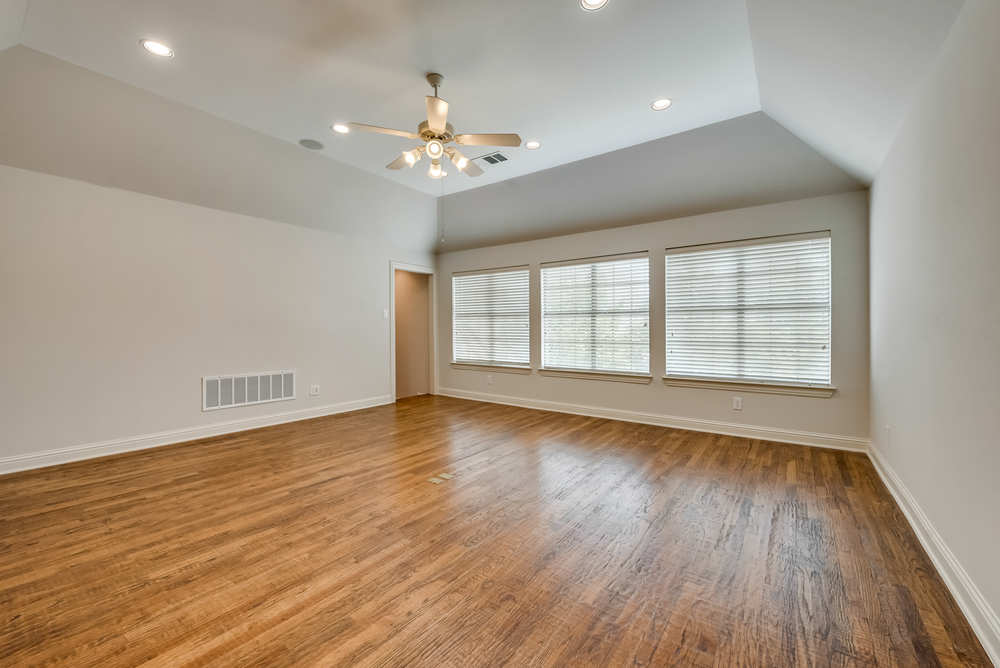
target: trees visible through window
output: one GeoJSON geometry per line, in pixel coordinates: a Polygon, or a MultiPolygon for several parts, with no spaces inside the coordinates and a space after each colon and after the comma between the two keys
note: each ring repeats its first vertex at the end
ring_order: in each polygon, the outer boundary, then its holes
{"type": "Polygon", "coordinates": [[[543,265],[541,269],[542,286],[542,368],[645,374],[649,372],[649,258],[644,254],[640,257],[610,258],[571,264],[543,265]]]}
{"type": "Polygon", "coordinates": [[[831,242],[829,232],[817,234],[666,251],[666,376],[777,382],[813,385],[830,385],[831,379],[831,242]]]}
{"type": "Polygon", "coordinates": [[[453,275],[453,353],[455,362],[478,364],[529,367],[529,277],[527,268],[515,269],[453,275]]]}

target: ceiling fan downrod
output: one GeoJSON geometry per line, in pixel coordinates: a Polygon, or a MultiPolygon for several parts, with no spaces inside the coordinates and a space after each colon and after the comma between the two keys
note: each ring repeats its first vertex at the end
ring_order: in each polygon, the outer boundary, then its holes
{"type": "Polygon", "coordinates": [[[443,85],[444,77],[437,73],[429,73],[426,78],[428,82],[434,89],[434,96],[438,98],[438,90],[441,85],[443,85]]]}

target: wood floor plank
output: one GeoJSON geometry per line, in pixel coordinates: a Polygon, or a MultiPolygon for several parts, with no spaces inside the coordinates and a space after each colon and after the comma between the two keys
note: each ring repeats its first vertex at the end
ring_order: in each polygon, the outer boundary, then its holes
{"type": "Polygon", "coordinates": [[[225,666],[327,666],[335,668],[710,666],[744,668],[780,666],[990,666],[989,660],[904,517],[864,455],[437,397],[423,396],[382,407],[0,477],[0,666],[134,667],[225,666]]]}

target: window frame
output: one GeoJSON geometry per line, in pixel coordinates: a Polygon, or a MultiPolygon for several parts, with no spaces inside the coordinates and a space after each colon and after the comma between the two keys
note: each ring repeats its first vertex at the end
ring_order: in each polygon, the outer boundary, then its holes
{"type": "Polygon", "coordinates": [[[531,282],[530,271],[528,265],[517,265],[515,266],[456,272],[452,272],[452,347],[451,366],[456,369],[469,370],[495,371],[503,373],[530,374],[531,370],[531,321],[530,312],[531,292],[530,288],[531,282]],[[457,330],[459,318],[456,312],[458,283],[457,279],[474,276],[493,275],[516,273],[525,273],[525,306],[524,315],[526,323],[527,353],[527,361],[523,364],[498,360],[485,360],[459,359],[456,353],[457,342],[459,338],[457,330]]]}
{"type": "Polygon", "coordinates": [[[833,253],[832,234],[828,229],[814,232],[747,239],[736,241],[671,248],[666,249],[664,259],[664,374],[662,378],[666,385],[671,386],[744,391],[763,393],[818,397],[831,397],[837,389],[833,384],[833,253]],[[670,332],[669,321],[669,271],[667,264],[671,255],[730,248],[755,247],[799,241],[807,241],[814,239],[829,239],[828,314],[828,355],[829,381],[825,383],[788,380],[760,379],[745,377],[730,377],[672,374],[668,373],[670,332]]]}
{"type": "Polygon", "coordinates": [[[650,255],[648,251],[643,251],[623,254],[541,263],[539,275],[541,283],[539,294],[540,302],[539,306],[541,323],[540,350],[541,363],[538,374],[545,376],[632,383],[647,384],[651,382],[652,376],[650,372],[651,340],[649,333],[650,327],[650,298],[649,267],[650,255]],[[647,367],[645,372],[637,372],[624,370],[547,366],[545,362],[547,326],[546,319],[546,270],[562,267],[596,265],[639,259],[646,261],[646,289],[647,295],[645,315],[646,319],[646,351],[647,367]]]}

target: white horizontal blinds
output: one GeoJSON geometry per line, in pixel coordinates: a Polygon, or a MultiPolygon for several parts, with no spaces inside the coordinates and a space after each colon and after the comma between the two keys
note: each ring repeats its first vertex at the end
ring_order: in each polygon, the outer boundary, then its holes
{"type": "Polygon", "coordinates": [[[542,367],[549,368],[636,373],[649,373],[649,269],[648,256],[624,259],[542,267],[542,367]]]}
{"type": "Polygon", "coordinates": [[[666,258],[666,375],[829,385],[831,378],[831,260],[829,235],[790,239],[685,251],[668,251],[666,258]]]}
{"type": "Polygon", "coordinates": [[[453,353],[455,362],[520,366],[529,367],[529,275],[527,268],[486,273],[460,274],[453,276],[453,353]]]}

